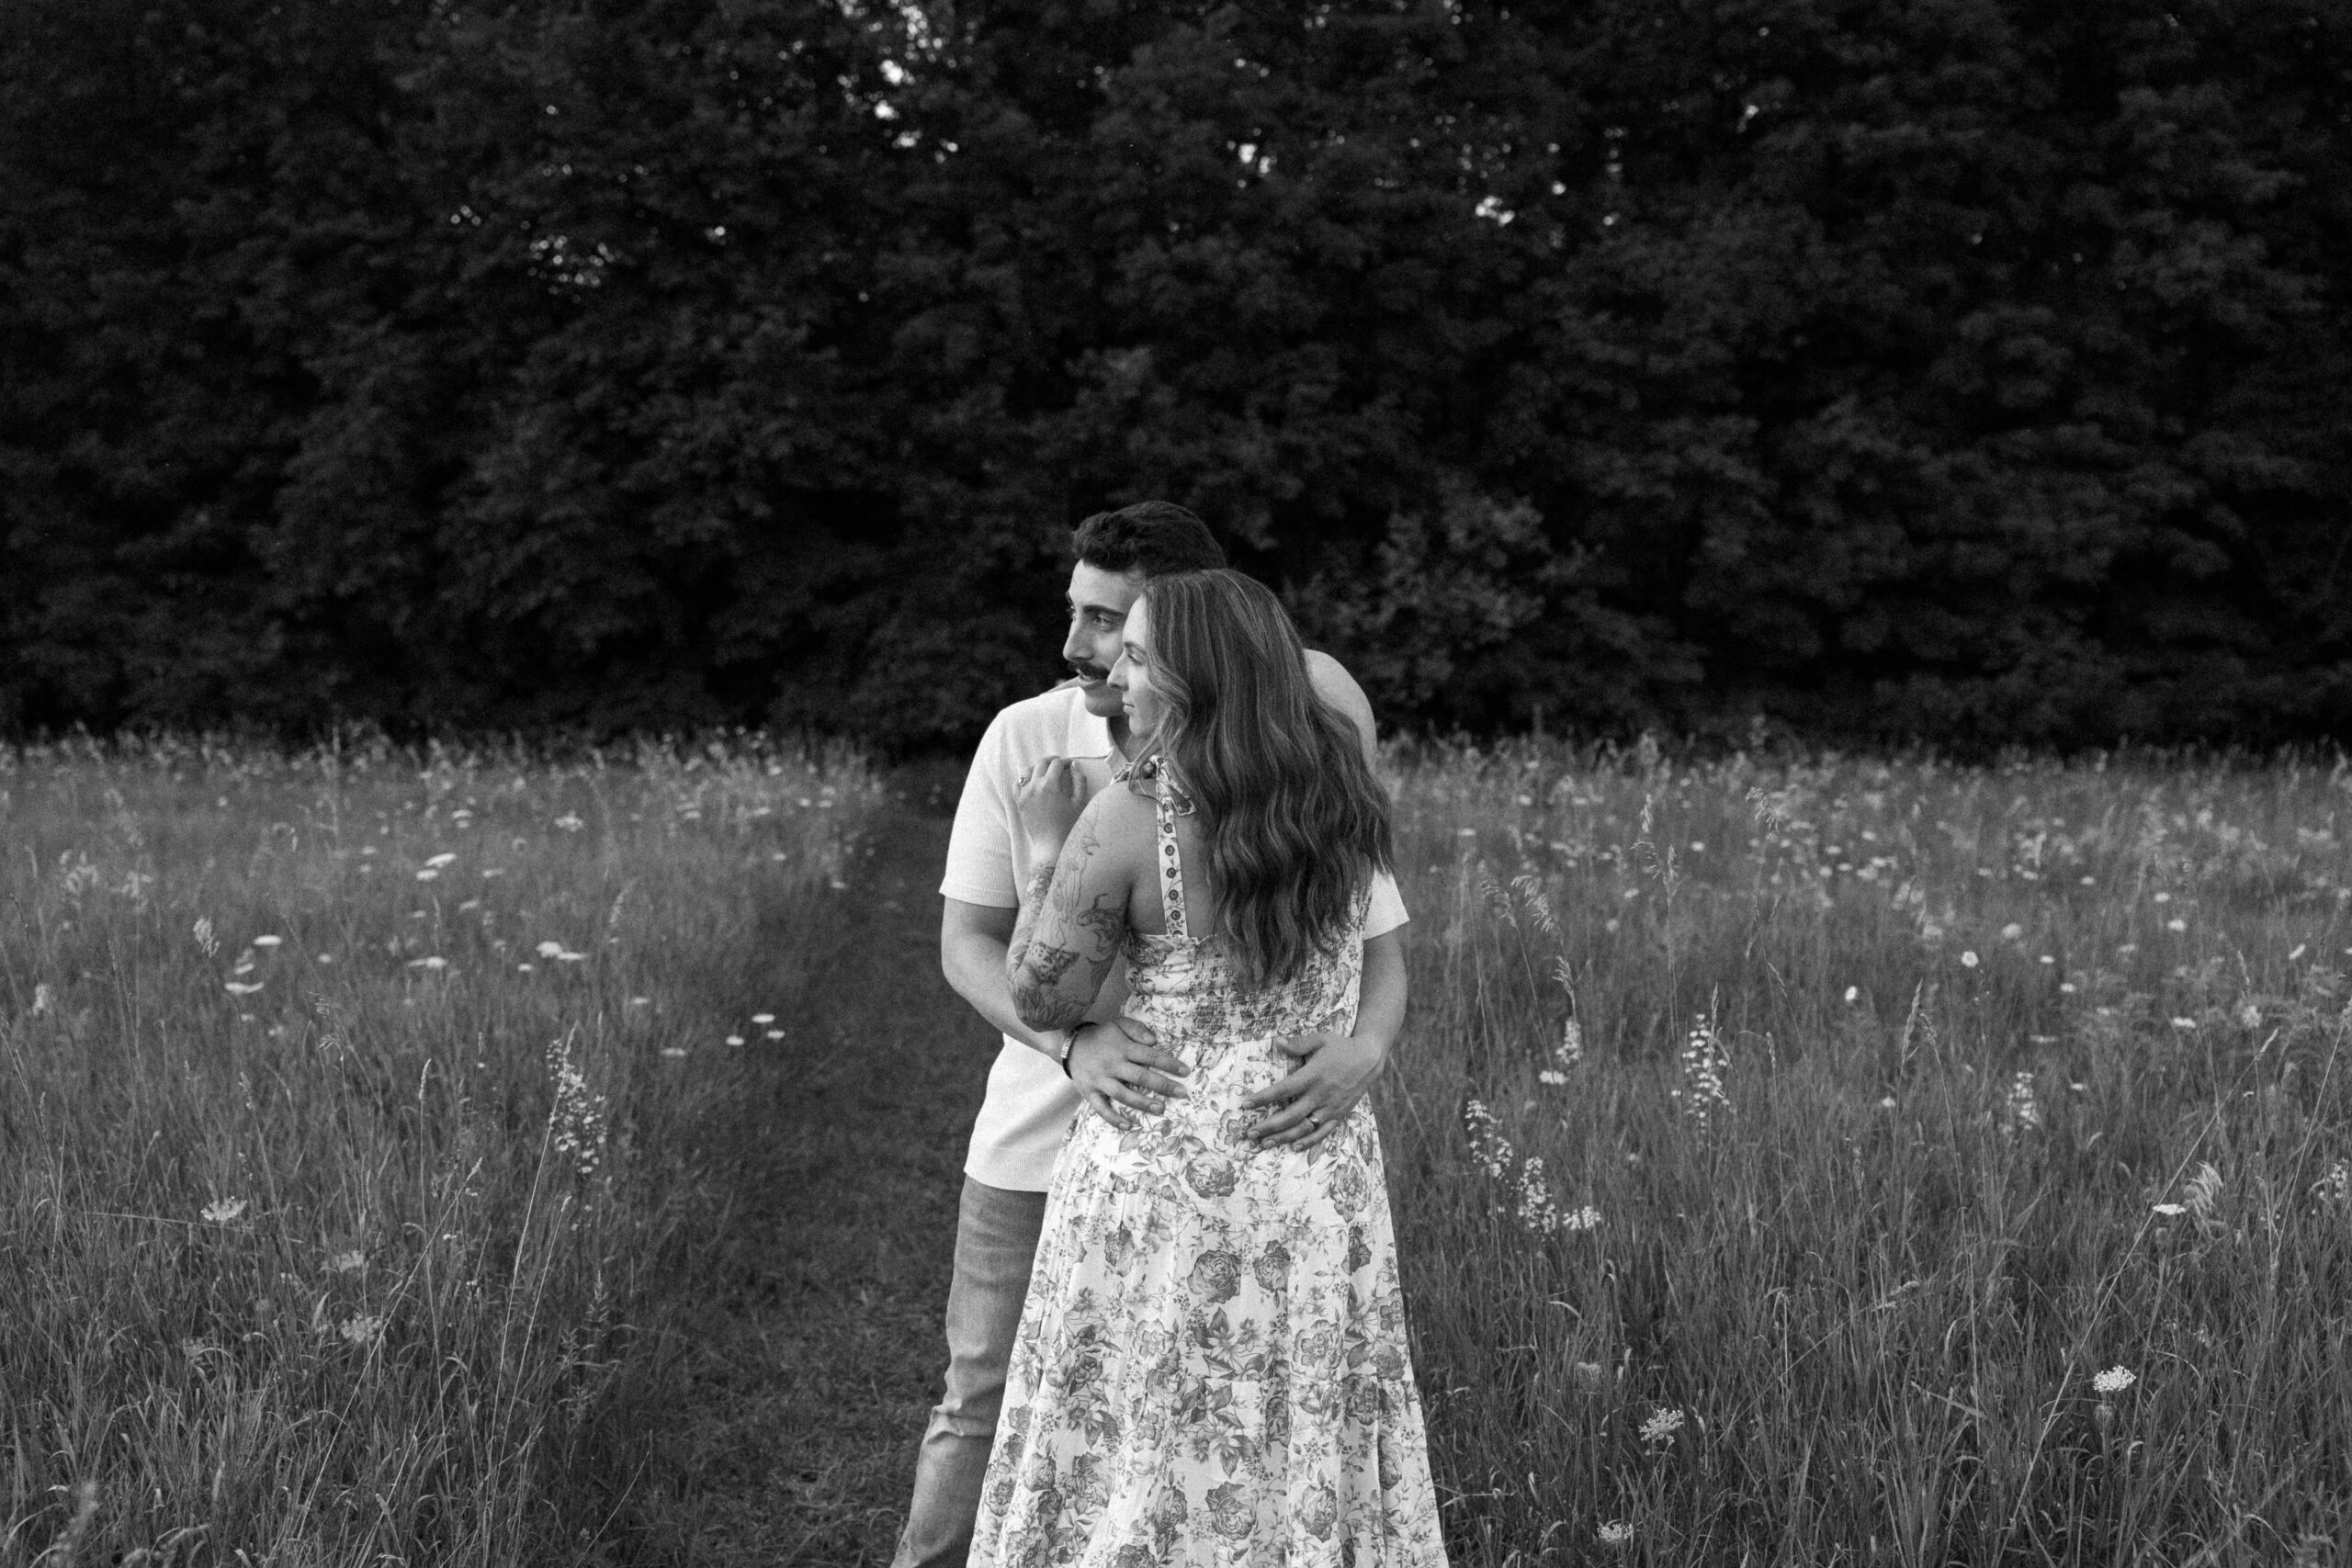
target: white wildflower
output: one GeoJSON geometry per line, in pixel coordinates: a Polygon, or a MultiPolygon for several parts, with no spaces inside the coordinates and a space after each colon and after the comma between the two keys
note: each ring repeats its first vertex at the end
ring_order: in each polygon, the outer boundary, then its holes
{"type": "Polygon", "coordinates": [[[2019,1071],[2014,1075],[2005,1106],[2005,1130],[2013,1133],[2040,1128],[2042,1123],[2042,1113],[2035,1095],[2034,1076],[2030,1071],[2019,1071]]]}
{"type": "Polygon", "coordinates": [[[763,1012],[752,1015],[750,1022],[763,1027],[775,1022],[775,1015],[763,1012]]]}
{"type": "Polygon", "coordinates": [[[567,813],[554,819],[553,825],[559,829],[568,832],[577,832],[584,827],[584,821],[575,813],[567,813]]]}
{"type": "Polygon", "coordinates": [[[673,1045],[662,1048],[661,1054],[665,1059],[683,1059],[689,1055],[687,1048],[673,1045]]]}
{"type": "Polygon", "coordinates": [[[456,853],[444,852],[431,856],[424,863],[424,868],[436,871],[452,863],[457,858],[456,853]]]}
{"type": "Polygon", "coordinates": [[[2122,1366],[2119,1365],[2109,1370],[2098,1372],[2093,1379],[2093,1389],[2101,1396],[2111,1396],[2130,1389],[2138,1382],[2136,1374],[2122,1366]]]}
{"type": "Polygon", "coordinates": [[[203,1218],[210,1223],[223,1224],[233,1223],[244,1214],[248,1207],[248,1201],[239,1198],[221,1198],[209,1204],[201,1211],[203,1218]]]}
{"type": "Polygon", "coordinates": [[[1679,1057],[1683,1085],[1670,1096],[1702,1137],[1718,1130],[1722,1120],[1732,1112],[1724,1076],[1729,1065],[1728,1051],[1718,1030],[1707,1016],[1696,1017],[1679,1057]]]}
{"type": "Polygon", "coordinates": [[[200,951],[209,958],[218,953],[219,943],[214,932],[213,925],[208,916],[195,921],[192,930],[194,939],[200,951]]]}
{"type": "Polygon", "coordinates": [[[1670,1444],[1685,1424],[1686,1416],[1682,1410],[1663,1406],[1644,1421],[1639,1433],[1642,1441],[1650,1445],[1670,1444]]]}
{"type": "Polygon", "coordinates": [[[1614,1550],[1621,1550],[1630,1545],[1634,1538],[1634,1528],[1631,1523],[1624,1521],[1608,1521],[1598,1528],[1598,1538],[1602,1544],[1614,1550]]]}
{"type": "Polygon", "coordinates": [[[246,983],[232,980],[225,983],[224,988],[229,995],[239,997],[249,996],[262,991],[266,987],[261,983],[246,983]]]}
{"type": "Polygon", "coordinates": [[[2321,1206],[2341,1212],[2352,1213],[2352,1162],[2337,1158],[2312,1190],[2312,1196],[2321,1206]]]}
{"type": "Polygon", "coordinates": [[[381,1338],[387,1320],[380,1314],[357,1314],[347,1319],[340,1326],[338,1332],[347,1343],[363,1348],[374,1345],[381,1338]]]}
{"type": "Polygon", "coordinates": [[[1961,957],[1961,962],[1964,967],[1973,969],[1978,966],[1980,962],[1977,954],[1972,950],[1962,951],[1961,957]]]}
{"type": "Polygon", "coordinates": [[[569,1156],[582,1175],[593,1176],[601,1160],[605,1140],[605,1097],[591,1090],[572,1051],[573,1035],[550,1043],[547,1055],[554,1091],[549,1114],[549,1139],[557,1150],[569,1156]]]}
{"type": "Polygon", "coordinates": [[[328,1270],[347,1274],[356,1274],[364,1271],[367,1260],[365,1251],[354,1248],[331,1255],[323,1267],[328,1270]]]}
{"type": "Polygon", "coordinates": [[[553,959],[564,951],[563,944],[559,942],[549,940],[538,942],[535,950],[540,957],[553,959]]]}
{"type": "Polygon", "coordinates": [[[1554,1065],[1564,1072],[1577,1066],[1582,1059],[1583,1048],[1580,1022],[1572,1016],[1564,1021],[1561,1039],[1553,1053],[1554,1065]]]}
{"type": "Polygon", "coordinates": [[[1511,1168],[1513,1157],[1511,1146],[1497,1130],[1494,1117],[1482,1101],[1473,1099],[1465,1104],[1464,1117],[1472,1154],[1491,1180],[1501,1181],[1511,1168]]]}

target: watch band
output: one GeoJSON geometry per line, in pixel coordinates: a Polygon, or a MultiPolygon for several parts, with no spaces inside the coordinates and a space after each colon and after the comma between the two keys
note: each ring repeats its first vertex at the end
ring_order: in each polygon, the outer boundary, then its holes
{"type": "Polygon", "coordinates": [[[1076,1043],[1077,1032],[1074,1028],[1066,1037],[1058,1054],[1057,1060],[1067,1078],[1070,1075],[1069,1060],[1076,1043]]]}

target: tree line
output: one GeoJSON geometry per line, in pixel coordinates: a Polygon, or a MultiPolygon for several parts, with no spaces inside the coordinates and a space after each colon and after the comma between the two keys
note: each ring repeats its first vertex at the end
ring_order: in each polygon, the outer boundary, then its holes
{"type": "Polygon", "coordinates": [[[0,728],[163,724],[607,731],[761,722],[850,735],[888,750],[966,744],[998,705],[1050,681],[1067,527],[1088,512],[1154,496],[1193,507],[1362,679],[1387,723],[1443,728],[1744,730],[1757,714],[1810,735],[1980,744],[2302,739],[2352,730],[2352,10],[2329,0],[1342,0],[1240,5],[967,0],[17,0],[0,19],[0,728]]]}

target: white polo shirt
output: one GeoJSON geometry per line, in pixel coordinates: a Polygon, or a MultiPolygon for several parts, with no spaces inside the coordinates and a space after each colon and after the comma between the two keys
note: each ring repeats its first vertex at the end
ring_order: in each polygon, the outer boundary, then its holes
{"type": "MultiPolygon", "coordinates": [[[[958,803],[940,892],[944,897],[989,908],[1016,908],[1033,868],[1012,807],[1019,776],[1050,754],[1077,759],[1107,759],[1113,750],[1107,720],[1087,712],[1080,685],[1072,681],[1000,711],[979,744],[958,803]]],[[[1008,1035],[990,1070],[984,1103],[975,1123],[964,1170],[976,1181],[1009,1190],[1043,1191],[1050,1187],[1056,1156],[1080,1102],[1079,1094],[1054,1060],[1008,1035]]],[[[1393,880],[1384,874],[1375,880],[1364,932],[1367,938],[1395,930],[1408,918],[1393,880]]],[[[1127,996],[1124,959],[1111,973],[1086,1018],[1102,1022],[1116,1017],[1127,996]]]]}

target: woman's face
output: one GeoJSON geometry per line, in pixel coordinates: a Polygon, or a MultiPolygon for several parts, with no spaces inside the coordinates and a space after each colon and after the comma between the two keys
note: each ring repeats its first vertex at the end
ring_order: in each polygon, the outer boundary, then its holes
{"type": "Polygon", "coordinates": [[[1154,659],[1148,602],[1139,598],[1127,612],[1123,629],[1121,651],[1109,674],[1107,684],[1118,694],[1131,736],[1139,740],[1152,737],[1165,715],[1165,703],[1154,683],[1157,666],[1154,659]]]}

